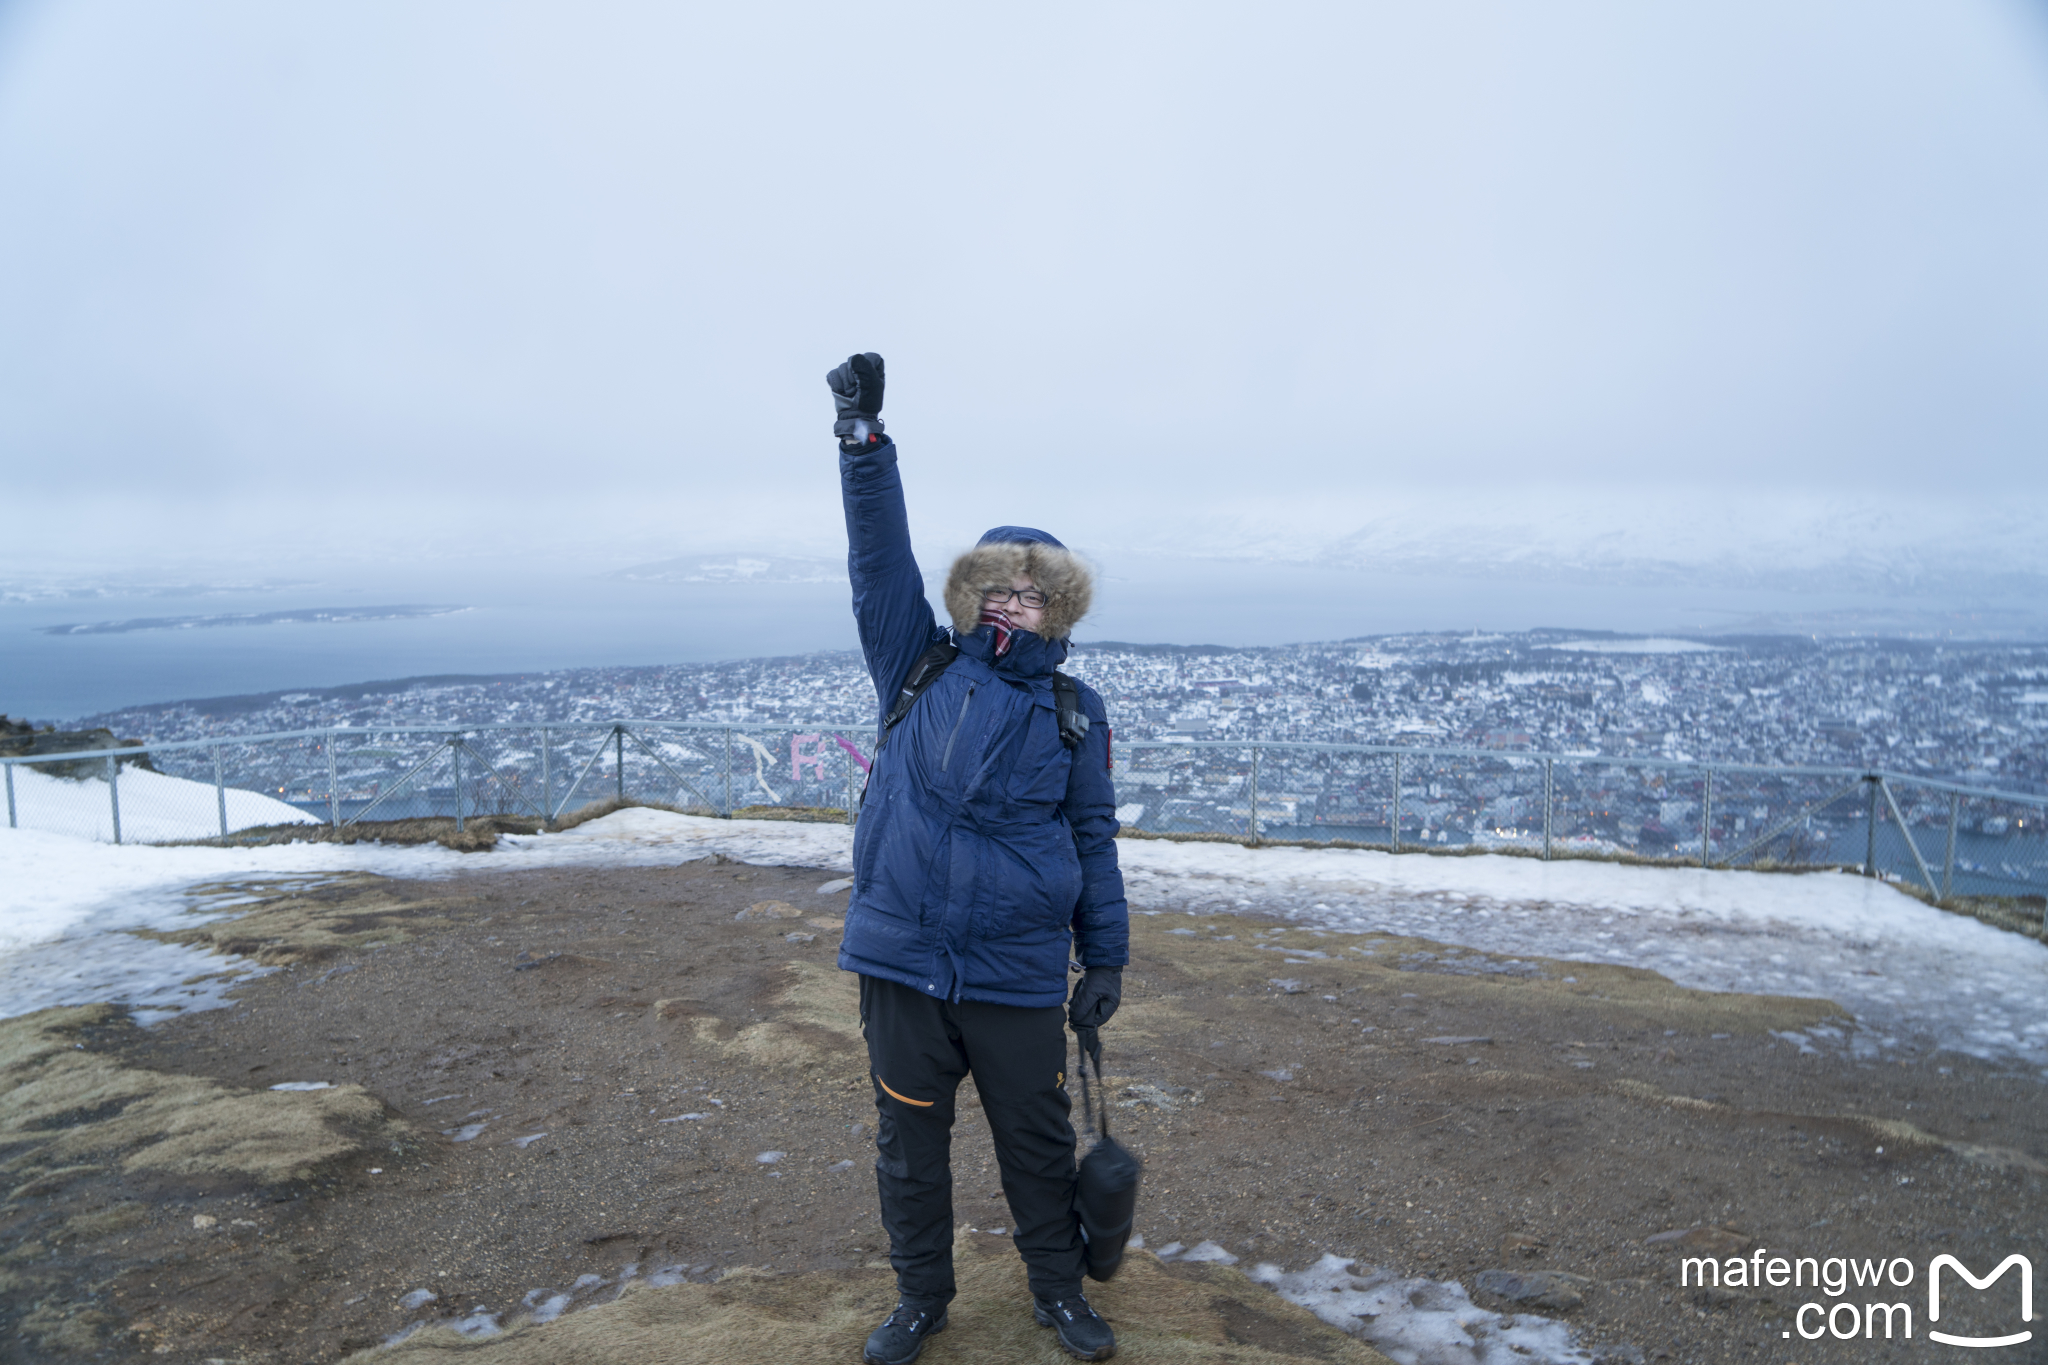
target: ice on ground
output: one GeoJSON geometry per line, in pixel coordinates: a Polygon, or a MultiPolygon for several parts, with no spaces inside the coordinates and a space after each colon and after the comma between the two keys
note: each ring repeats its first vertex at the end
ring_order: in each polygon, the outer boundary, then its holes
{"type": "Polygon", "coordinates": [[[522,1150],[550,1135],[546,1132],[539,1132],[515,1138],[511,1145],[522,1150]]]}
{"type": "Polygon", "coordinates": [[[401,1306],[408,1310],[415,1310],[427,1304],[438,1301],[438,1295],[432,1291],[421,1288],[409,1292],[400,1299],[401,1306]]]}
{"type": "MultiPolygon", "coordinates": [[[[214,837],[221,833],[220,801],[223,793],[211,784],[184,779],[125,765],[119,772],[117,789],[122,840],[141,843],[214,837]]],[[[105,777],[68,778],[39,772],[27,765],[13,765],[17,827],[95,841],[113,841],[113,805],[105,777]]],[[[229,787],[225,791],[227,828],[231,831],[267,825],[319,822],[315,817],[263,793],[229,787]]]]}
{"type": "Polygon", "coordinates": [[[1320,1319],[1368,1342],[1399,1365],[1593,1365],[1593,1353],[1579,1346],[1567,1324],[1535,1314],[1500,1315],[1475,1306],[1461,1284],[1400,1275],[1366,1265],[1353,1272],[1354,1261],[1326,1253],[1314,1266],[1290,1274],[1267,1262],[1253,1267],[1249,1278],[1272,1287],[1280,1296],[1313,1312],[1320,1319]]]}
{"type": "Polygon", "coordinates": [[[286,1082],[274,1084],[268,1088],[273,1091],[302,1092],[318,1091],[332,1088],[332,1082],[318,1081],[316,1082],[286,1082]]]}

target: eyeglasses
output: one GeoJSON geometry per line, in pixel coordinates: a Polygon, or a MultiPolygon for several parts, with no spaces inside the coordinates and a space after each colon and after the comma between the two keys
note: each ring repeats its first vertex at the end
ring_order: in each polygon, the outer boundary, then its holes
{"type": "Polygon", "coordinates": [[[1020,590],[1000,587],[991,587],[983,590],[982,599],[985,604],[993,606],[1004,606],[1013,599],[1026,609],[1043,609],[1048,603],[1047,595],[1034,587],[1020,590]]]}

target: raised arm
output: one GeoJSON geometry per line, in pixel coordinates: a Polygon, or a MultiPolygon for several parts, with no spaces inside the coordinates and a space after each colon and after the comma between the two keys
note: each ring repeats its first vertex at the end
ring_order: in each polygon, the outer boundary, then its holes
{"type": "Polygon", "coordinates": [[[840,468],[849,547],[848,564],[854,610],[865,662],[877,692],[880,716],[886,715],[911,665],[933,643],[945,637],[925,596],[923,579],[912,552],[896,448],[883,433],[882,408],[884,372],[881,356],[870,353],[854,356],[827,376],[838,408],[834,431],[840,438],[840,468]]]}

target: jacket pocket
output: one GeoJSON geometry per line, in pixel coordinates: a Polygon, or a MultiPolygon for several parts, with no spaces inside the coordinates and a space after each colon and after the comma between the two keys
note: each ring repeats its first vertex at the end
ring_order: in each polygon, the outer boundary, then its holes
{"type": "Polygon", "coordinates": [[[997,870],[993,892],[978,926],[978,937],[995,940],[1040,939],[1056,933],[1070,923],[1082,889],[1082,872],[1070,828],[1062,816],[1035,828],[1030,839],[996,842],[991,850],[997,870]]]}
{"type": "Polygon", "coordinates": [[[894,804],[885,793],[871,805],[864,804],[856,831],[855,886],[853,896],[858,899],[870,890],[875,865],[891,820],[894,804]]]}

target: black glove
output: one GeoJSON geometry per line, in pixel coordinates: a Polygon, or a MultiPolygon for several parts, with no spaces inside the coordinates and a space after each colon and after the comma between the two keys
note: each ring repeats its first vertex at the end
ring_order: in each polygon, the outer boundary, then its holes
{"type": "Polygon", "coordinates": [[[1107,1023],[1120,1005],[1122,967],[1088,967],[1073,990],[1068,1009],[1070,1026],[1077,1031],[1097,1029],[1107,1023]]]}
{"type": "Polygon", "coordinates": [[[843,441],[864,441],[869,433],[880,433],[885,429],[879,415],[883,405],[885,381],[884,362],[879,354],[868,352],[854,355],[828,373],[827,382],[833,393],[837,418],[832,431],[843,441]]]}

